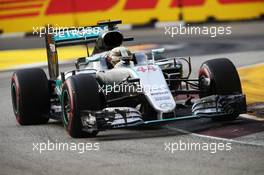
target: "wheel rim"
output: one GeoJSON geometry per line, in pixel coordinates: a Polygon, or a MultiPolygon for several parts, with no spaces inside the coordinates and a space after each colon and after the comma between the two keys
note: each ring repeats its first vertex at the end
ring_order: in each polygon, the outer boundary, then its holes
{"type": "Polygon", "coordinates": [[[62,101],[63,115],[63,119],[66,126],[68,125],[70,114],[71,116],[72,111],[70,99],[70,96],[67,90],[64,90],[62,96],[62,101]]]}
{"type": "Polygon", "coordinates": [[[201,76],[200,79],[201,84],[201,88],[205,90],[209,90],[210,88],[210,84],[211,86],[210,82],[210,78],[203,76],[201,76]]]}
{"type": "Polygon", "coordinates": [[[202,92],[203,91],[201,95],[200,93],[200,97],[202,97],[207,96],[211,94],[213,89],[212,88],[212,83],[210,73],[207,67],[202,67],[199,72],[199,88],[202,92]]]}
{"type": "Polygon", "coordinates": [[[19,107],[18,98],[17,89],[15,83],[12,83],[11,90],[12,101],[13,107],[15,114],[18,114],[19,107]]]}

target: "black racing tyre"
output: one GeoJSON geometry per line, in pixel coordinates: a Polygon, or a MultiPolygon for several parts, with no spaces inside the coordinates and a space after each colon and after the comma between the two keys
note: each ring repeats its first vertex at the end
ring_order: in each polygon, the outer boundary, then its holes
{"type": "Polygon", "coordinates": [[[98,130],[93,130],[89,132],[82,130],[81,113],[82,110],[99,110],[103,109],[104,105],[102,98],[99,91],[99,86],[95,78],[88,74],[81,74],[70,77],[66,80],[63,86],[62,91],[62,120],[67,131],[71,137],[75,138],[94,137],[98,134],[98,130]]]}
{"type": "Polygon", "coordinates": [[[15,71],[11,79],[11,95],[14,114],[15,114],[17,121],[20,125],[24,125],[43,124],[47,123],[49,119],[48,117],[50,110],[50,100],[48,84],[48,80],[45,73],[42,69],[38,68],[34,68],[30,69],[26,69],[15,71]]]}
{"type": "MultiPolygon", "coordinates": [[[[229,59],[225,58],[218,58],[220,59],[215,59],[209,60],[203,63],[200,69],[199,74],[199,86],[200,90],[205,92],[200,94],[200,98],[207,96],[214,95],[212,94],[224,95],[237,94],[241,94],[242,92],[241,84],[239,76],[237,71],[234,65],[229,59]]],[[[236,115],[222,117],[221,120],[233,120],[239,116],[239,114],[234,114],[236,115]]]]}
{"type": "Polygon", "coordinates": [[[215,94],[225,95],[242,93],[242,91],[240,79],[237,71],[235,67],[232,62],[228,59],[224,58],[221,58],[217,59],[209,60],[203,63],[201,67],[199,72],[200,86],[201,90],[206,90],[205,94],[200,94],[201,97],[210,95],[215,94]],[[205,78],[209,78],[209,83],[204,85],[202,80],[205,78]]]}

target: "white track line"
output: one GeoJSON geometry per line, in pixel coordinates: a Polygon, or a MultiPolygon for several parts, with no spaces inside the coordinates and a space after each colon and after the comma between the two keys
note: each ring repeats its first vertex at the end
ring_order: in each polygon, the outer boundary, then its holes
{"type": "Polygon", "coordinates": [[[155,28],[164,28],[166,25],[166,27],[170,27],[181,26],[179,25],[184,26],[185,24],[185,22],[183,21],[172,21],[168,22],[156,22],[155,24],[155,28]]]}
{"type": "Polygon", "coordinates": [[[14,33],[8,33],[0,34],[0,39],[9,38],[21,38],[25,37],[25,32],[18,32],[14,33]]]}
{"type": "Polygon", "coordinates": [[[260,118],[253,115],[245,114],[241,114],[240,116],[244,118],[255,120],[260,121],[264,121],[264,118],[260,118]]]}
{"type": "Polygon", "coordinates": [[[217,137],[204,135],[194,133],[184,130],[181,129],[168,126],[164,126],[168,129],[172,130],[186,134],[197,137],[211,139],[222,141],[235,143],[245,145],[255,146],[259,146],[264,147],[264,145],[262,144],[253,143],[240,141],[232,139],[229,139],[217,137]]]}
{"type": "Polygon", "coordinates": [[[131,30],[133,26],[130,24],[118,24],[118,28],[121,30],[131,30]]]}

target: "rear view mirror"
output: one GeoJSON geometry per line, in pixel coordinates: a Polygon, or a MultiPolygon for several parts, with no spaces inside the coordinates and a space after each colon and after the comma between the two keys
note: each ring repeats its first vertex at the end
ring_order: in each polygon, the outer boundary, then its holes
{"type": "Polygon", "coordinates": [[[152,49],[151,52],[154,54],[160,54],[164,52],[165,50],[165,48],[160,48],[156,49],[152,49]]]}
{"type": "Polygon", "coordinates": [[[86,63],[86,57],[81,57],[77,59],[75,63],[76,70],[77,69],[79,69],[81,67],[79,66],[85,63],[86,63]]]}
{"type": "Polygon", "coordinates": [[[152,49],[151,51],[152,59],[152,64],[154,64],[155,60],[155,55],[157,55],[162,54],[165,50],[165,48],[160,48],[156,49],[152,49]]]}

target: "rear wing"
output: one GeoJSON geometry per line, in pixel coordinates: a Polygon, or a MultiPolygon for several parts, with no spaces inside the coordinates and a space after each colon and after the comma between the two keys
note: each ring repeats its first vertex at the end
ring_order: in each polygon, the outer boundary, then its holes
{"type": "Polygon", "coordinates": [[[115,25],[123,23],[119,20],[115,21],[106,21],[100,22],[95,26],[91,26],[76,28],[64,28],[60,30],[56,30],[50,31],[52,30],[46,27],[46,31],[45,37],[47,54],[49,74],[51,79],[56,79],[59,75],[59,69],[58,60],[57,47],[71,46],[76,45],[86,45],[90,43],[96,43],[95,50],[94,48],[94,53],[108,49],[111,49],[111,47],[108,48],[109,44],[105,46],[103,40],[97,43],[98,39],[104,37],[107,39],[106,42],[110,43],[111,40],[111,46],[115,47],[119,45],[124,41],[129,41],[134,39],[130,37],[124,38],[115,25]],[[113,40],[116,43],[112,44],[113,40]]]}
{"type": "Polygon", "coordinates": [[[108,26],[90,26],[92,27],[87,27],[79,29],[74,29],[57,31],[53,37],[56,47],[65,46],[78,45],[90,43],[95,42],[96,40],[103,31],[107,31],[108,30],[108,26]]]}

